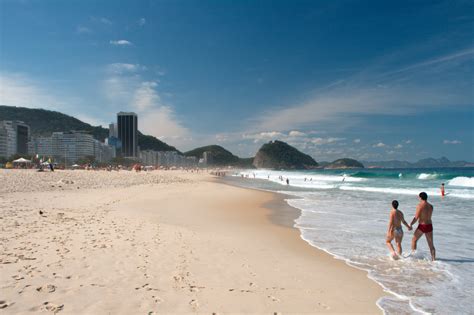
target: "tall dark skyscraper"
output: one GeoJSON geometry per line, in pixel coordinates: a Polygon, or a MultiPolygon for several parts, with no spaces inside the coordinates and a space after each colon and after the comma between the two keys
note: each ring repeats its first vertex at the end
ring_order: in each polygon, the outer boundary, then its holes
{"type": "Polygon", "coordinates": [[[28,150],[29,132],[29,126],[23,123],[17,122],[16,126],[17,128],[17,154],[28,154],[28,150]]]}
{"type": "Polygon", "coordinates": [[[121,152],[123,157],[137,157],[138,153],[138,134],[137,115],[132,112],[119,112],[117,115],[117,120],[118,138],[121,140],[122,146],[121,152]]]}

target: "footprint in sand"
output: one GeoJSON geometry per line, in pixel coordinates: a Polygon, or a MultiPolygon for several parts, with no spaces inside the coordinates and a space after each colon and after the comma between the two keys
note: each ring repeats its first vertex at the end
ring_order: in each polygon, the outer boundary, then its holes
{"type": "Polygon", "coordinates": [[[45,292],[50,293],[55,292],[56,288],[56,286],[49,284],[48,284],[37,288],[35,289],[39,292],[45,292]]]}
{"type": "Polygon", "coordinates": [[[161,298],[156,296],[152,296],[153,299],[155,303],[159,304],[159,303],[163,302],[163,298],[162,300],[161,298]]]}
{"type": "Polygon", "coordinates": [[[14,303],[11,302],[8,302],[4,300],[0,300],[0,309],[2,309],[6,308],[14,303]]]}
{"type": "Polygon", "coordinates": [[[13,278],[13,279],[18,281],[24,279],[24,277],[20,275],[15,275],[11,277],[13,278]]]}
{"type": "Polygon", "coordinates": [[[269,295],[270,296],[266,296],[274,302],[278,302],[281,301],[277,298],[273,296],[269,295]]]}
{"type": "Polygon", "coordinates": [[[327,310],[331,309],[330,308],[330,307],[323,303],[318,302],[318,305],[323,308],[327,310]]]}
{"type": "Polygon", "coordinates": [[[59,305],[51,303],[52,302],[44,302],[42,307],[41,308],[42,311],[49,311],[55,313],[59,312],[60,311],[64,308],[64,304],[59,305]]]}
{"type": "Polygon", "coordinates": [[[189,304],[190,305],[194,308],[197,308],[199,305],[197,300],[194,299],[190,301],[189,304]]]}

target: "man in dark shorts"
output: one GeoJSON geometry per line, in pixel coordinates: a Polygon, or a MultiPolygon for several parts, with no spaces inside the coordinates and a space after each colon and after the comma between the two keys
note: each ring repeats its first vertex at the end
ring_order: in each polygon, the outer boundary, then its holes
{"type": "Polygon", "coordinates": [[[412,221],[410,225],[411,226],[419,220],[419,224],[414,234],[412,241],[412,251],[416,251],[417,246],[417,242],[423,234],[425,234],[432,258],[433,262],[435,260],[436,256],[435,248],[433,242],[433,231],[432,220],[433,206],[429,203],[427,201],[428,196],[425,192],[421,192],[419,195],[420,202],[417,207],[415,216],[412,221]]]}

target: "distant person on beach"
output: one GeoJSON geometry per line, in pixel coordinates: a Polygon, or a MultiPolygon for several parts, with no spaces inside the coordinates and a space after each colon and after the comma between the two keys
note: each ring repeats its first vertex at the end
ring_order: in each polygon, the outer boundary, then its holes
{"type": "Polygon", "coordinates": [[[440,190],[442,198],[443,197],[445,196],[445,184],[443,183],[442,182],[440,190]]]}
{"type": "Polygon", "coordinates": [[[392,207],[390,211],[389,222],[387,234],[386,244],[390,251],[393,258],[397,258],[397,254],[391,242],[395,239],[398,255],[402,255],[402,245],[403,234],[402,223],[410,230],[412,229],[405,220],[402,211],[398,210],[399,202],[396,200],[392,200],[392,207]]]}
{"type": "Polygon", "coordinates": [[[289,185],[290,183],[288,177],[286,180],[286,184],[289,185]]]}
{"type": "Polygon", "coordinates": [[[417,206],[415,216],[409,226],[413,226],[419,219],[419,224],[417,228],[414,233],[412,241],[412,252],[416,251],[417,247],[417,242],[423,234],[425,234],[432,258],[433,262],[436,258],[436,254],[435,249],[433,242],[433,231],[432,220],[433,206],[427,202],[428,196],[425,192],[420,192],[419,197],[420,202],[417,206]]]}

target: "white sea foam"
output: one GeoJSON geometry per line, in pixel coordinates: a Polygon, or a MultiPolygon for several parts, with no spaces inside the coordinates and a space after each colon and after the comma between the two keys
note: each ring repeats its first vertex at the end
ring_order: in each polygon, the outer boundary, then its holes
{"type": "Polygon", "coordinates": [[[436,173],[422,173],[417,175],[417,178],[423,180],[432,179],[436,179],[438,176],[438,174],[436,173]]]}
{"type": "MultiPolygon", "coordinates": [[[[295,226],[300,230],[302,238],[312,245],[323,250],[355,267],[368,271],[368,277],[379,283],[391,295],[380,299],[376,304],[388,314],[438,313],[443,314],[472,314],[472,304],[474,273],[474,242],[470,237],[471,209],[465,199],[474,199],[472,170],[465,175],[458,171],[436,177],[431,172],[420,181],[419,174],[404,169],[402,178],[395,176],[384,176],[383,171],[366,171],[376,173],[360,181],[350,181],[351,174],[267,171],[261,174],[255,172],[259,187],[297,197],[286,202],[301,210],[301,215],[295,222],[295,226]],[[417,253],[396,261],[390,259],[384,242],[391,200],[396,198],[400,203],[400,207],[408,222],[414,214],[420,190],[427,192],[435,210],[433,221],[438,261],[432,264],[425,239],[420,239],[417,253]],[[445,198],[441,198],[439,188],[442,181],[441,177],[454,176],[447,184],[446,190],[448,194],[445,198]],[[290,186],[278,179],[280,175],[290,180],[290,186]],[[314,183],[308,183],[303,180],[311,177],[314,183]]],[[[403,245],[406,254],[409,250],[413,233],[405,230],[403,245]]],[[[245,181],[249,183],[257,181],[245,181]]]]}
{"type": "Polygon", "coordinates": [[[474,188],[474,177],[467,177],[461,176],[463,177],[456,177],[448,181],[448,185],[453,186],[467,187],[471,187],[474,188]]]}
{"type": "MultiPolygon", "coordinates": [[[[369,187],[371,186],[360,187],[349,185],[345,185],[337,187],[342,190],[359,191],[372,192],[392,194],[414,195],[418,195],[421,191],[425,191],[429,196],[434,196],[439,195],[439,191],[436,189],[429,189],[411,188],[377,187],[369,187]]],[[[451,197],[467,199],[474,199],[474,192],[471,190],[453,189],[448,191],[448,195],[451,199],[451,197]]]]}

